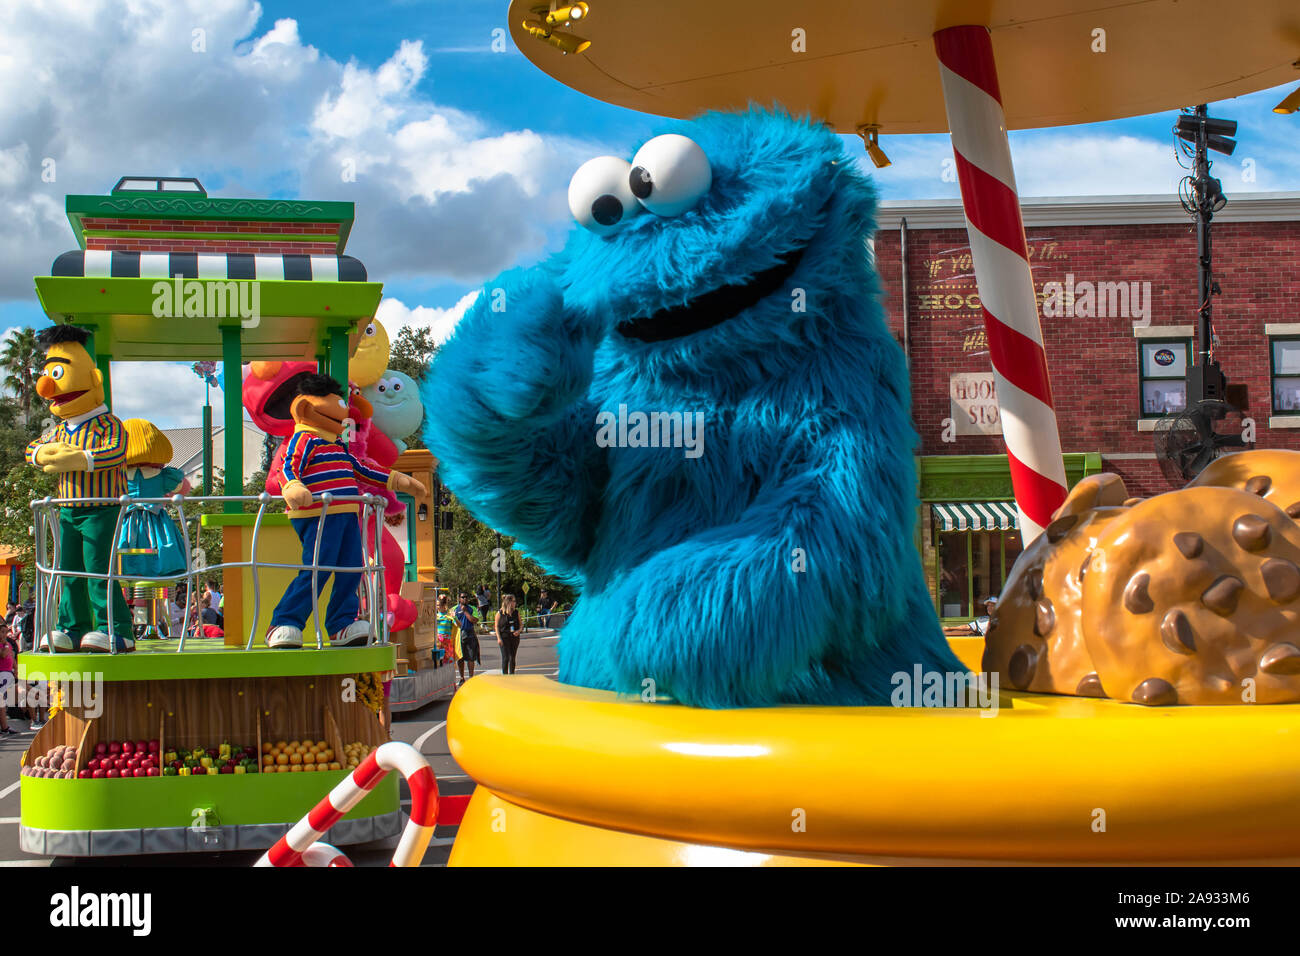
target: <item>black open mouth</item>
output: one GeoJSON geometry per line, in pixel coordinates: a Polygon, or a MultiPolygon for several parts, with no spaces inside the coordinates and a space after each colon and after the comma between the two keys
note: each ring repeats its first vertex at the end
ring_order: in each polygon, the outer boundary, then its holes
{"type": "Polygon", "coordinates": [[[801,247],[784,255],[778,264],[757,274],[744,284],[722,286],[696,297],[684,305],[660,310],[652,315],[625,320],[615,327],[622,336],[646,342],[662,341],[687,335],[713,327],[756,305],[762,299],[780,289],[795,271],[806,248],[801,247]]]}
{"type": "Polygon", "coordinates": [[[301,379],[311,373],[305,371],[292,375],[277,386],[263,404],[263,414],[271,419],[287,422],[292,420],[290,409],[291,404],[298,394],[298,386],[301,379]]]}

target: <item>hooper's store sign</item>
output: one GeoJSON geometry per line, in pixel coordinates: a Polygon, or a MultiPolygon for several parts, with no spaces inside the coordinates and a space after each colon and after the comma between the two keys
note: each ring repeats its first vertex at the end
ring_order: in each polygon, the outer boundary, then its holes
{"type": "Polygon", "coordinates": [[[996,392],[995,377],[992,372],[961,372],[950,375],[950,413],[957,435],[1002,435],[1002,430],[996,392]]]}

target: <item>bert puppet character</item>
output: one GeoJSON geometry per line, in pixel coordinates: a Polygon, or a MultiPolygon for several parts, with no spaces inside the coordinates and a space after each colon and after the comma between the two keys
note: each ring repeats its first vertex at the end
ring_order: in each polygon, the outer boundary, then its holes
{"type": "MultiPolygon", "coordinates": [[[[87,350],[88,331],[73,326],[61,325],[42,331],[40,340],[47,350],[35,389],[61,423],[32,442],[26,449],[27,462],[59,476],[57,497],[74,500],[58,508],[60,571],[108,573],[119,504],[80,503],[86,499],[116,499],[127,492],[125,465],[128,441],[122,422],[106,408],[102,375],[87,350]]],[[[108,601],[112,601],[112,624],[118,652],[135,650],[131,634],[131,617],[119,585],[80,577],[63,577],[57,627],[40,640],[59,652],[80,651],[109,652],[108,601]]]]}
{"type": "MultiPolygon", "coordinates": [[[[401,473],[357,460],[340,440],[348,415],[348,402],[341,386],[329,375],[304,375],[289,409],[296,426],[287,446],[282,469],[282,493],[291,523],[302,542],[302,565],[311,565],[320,528],[320,566],[363,567],[364,558],[356,503],[331,504],[321,526],[319,496],[327,492],[335,496],[360,496],[359,481],[421,497],[426,491],[420,483],[401,473]]],[[[357,572],[334,572],[334,583],[324,621],[333,648],[364,644],[370,636],[370,621],[357,619],[359,604],[357,589],[361,574],[357,572]]],[[[271,648],[299,648],[302,644],[302,629],[312,612],[312,572],[304,569],[294,578],[275,609],[265,643],[271,648]]],[[[371,414],[360,395],[353,397],[361,415],[371,414]]],[[[318,582],[324,584],[330,572],[320,572],[318,582]]]]}

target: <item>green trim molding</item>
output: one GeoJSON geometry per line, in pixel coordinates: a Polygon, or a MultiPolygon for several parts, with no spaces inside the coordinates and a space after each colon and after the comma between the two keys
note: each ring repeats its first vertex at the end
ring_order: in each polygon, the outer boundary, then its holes
{"type": "MultiPolygon", "coordinates": [[[[120,779],[54,779],[20,776],[21,824],[35,829],[57,831],[90,831],[144,828],[189,827],[194,823],[196,808],[207,808],[209,825],[218,826],[297,822],[350,772],[344,770],[308,773],[178,776],[120,779]]],[[[367,818],[394,812],[400,807],[399,775],[389,774],[343,818],[367,818]]]]}
{"type": "Polygon", "coordinates": [[[65,205],[66,213],[80,247],[85,248],[83,221],[86,217],[176,220],[213,220],[272,221],[338,224],[337,254],[343,254],[355,215],[355,205],[351,202],[324,202],[300,200],[215,198],[195,193],[164,193],[144,191],[129,191],[106,196],[67,195],[65,205]]]}
{"type": "MultiPolygon", "coordinates": [[[[1015,500],[1007,455],[944,455],[939,456],[921,456],[918,461],[919,497],[922,502],[1015,500]]],[[[1102,457],[1099,451],[1083,453],[1067,453],[1063,455],[1068,487],[1073,487],[1081,478],[1102,472],[1102,457]]]]}

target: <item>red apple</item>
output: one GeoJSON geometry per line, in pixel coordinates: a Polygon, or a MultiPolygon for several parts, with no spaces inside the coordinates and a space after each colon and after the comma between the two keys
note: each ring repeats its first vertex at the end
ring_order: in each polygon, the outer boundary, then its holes
{"type": "Polygon", "coordinates": [[[142,767],[138,767],[134,769],[133,774],[134,777],[143,777],[148,775],[147,769],[142,767]]]}
{"type": "Polygon", "coordinates": [[[147,776],[151,777],[155,777],[160,776],[160,770],[154,767],[150,767],[147,771],[147,776]]]}
{"type": "Polygon", "coordinates": [[[147,747],[149,753],[156,753],[160,752],[160,741],[155,739],[149,741],[147,747]]]}
{"type": "Polygon", "coordinates": [[[191,775],[207,775],[207,769],[201,766],[197,766],[191,769],[191,775]]]}
{"type": "Polygon", "coordinates": [[[89,769],[84,769],[78,773],[78,779],[89,779],[92,775],[93,771],[89,769]]]}
{"type": "Polygon", "coordinates": [[[121,776],[121,772],[115,768],[107,771],[105,775],[109,778],[118,778],[121,776]]]}
{"type": "Polygon", "coordinates": [[[91,773],[91,777],[97,779],[104,779],[107,775],[107,771],[100,769],[96,769],[91,773]]]}
{"type": "Polygon", "coordinates": [[[122,753],[130,754],[134,752],[135,746],[133,742],[129,740],[121,742],[120,748],[122,753]]]}
{"type": "Polygon", "coordinates": [[[105,755],[108,751],[108,745],[104,742],[96,743],[95,752],[98,755],[105,755]]]}
{"type": "Polygon", "coordinates": [[[149,742],[145,740],[139,740],[135,742],[136,750],[140,752],[147,752],[149,749],[149,742]]]}
{"type": "Polygon", "coordinates": [[[108,744],[108,753],[116,755],[122,752],[122,744],[117,741],[113,741],[108,744]]]}

